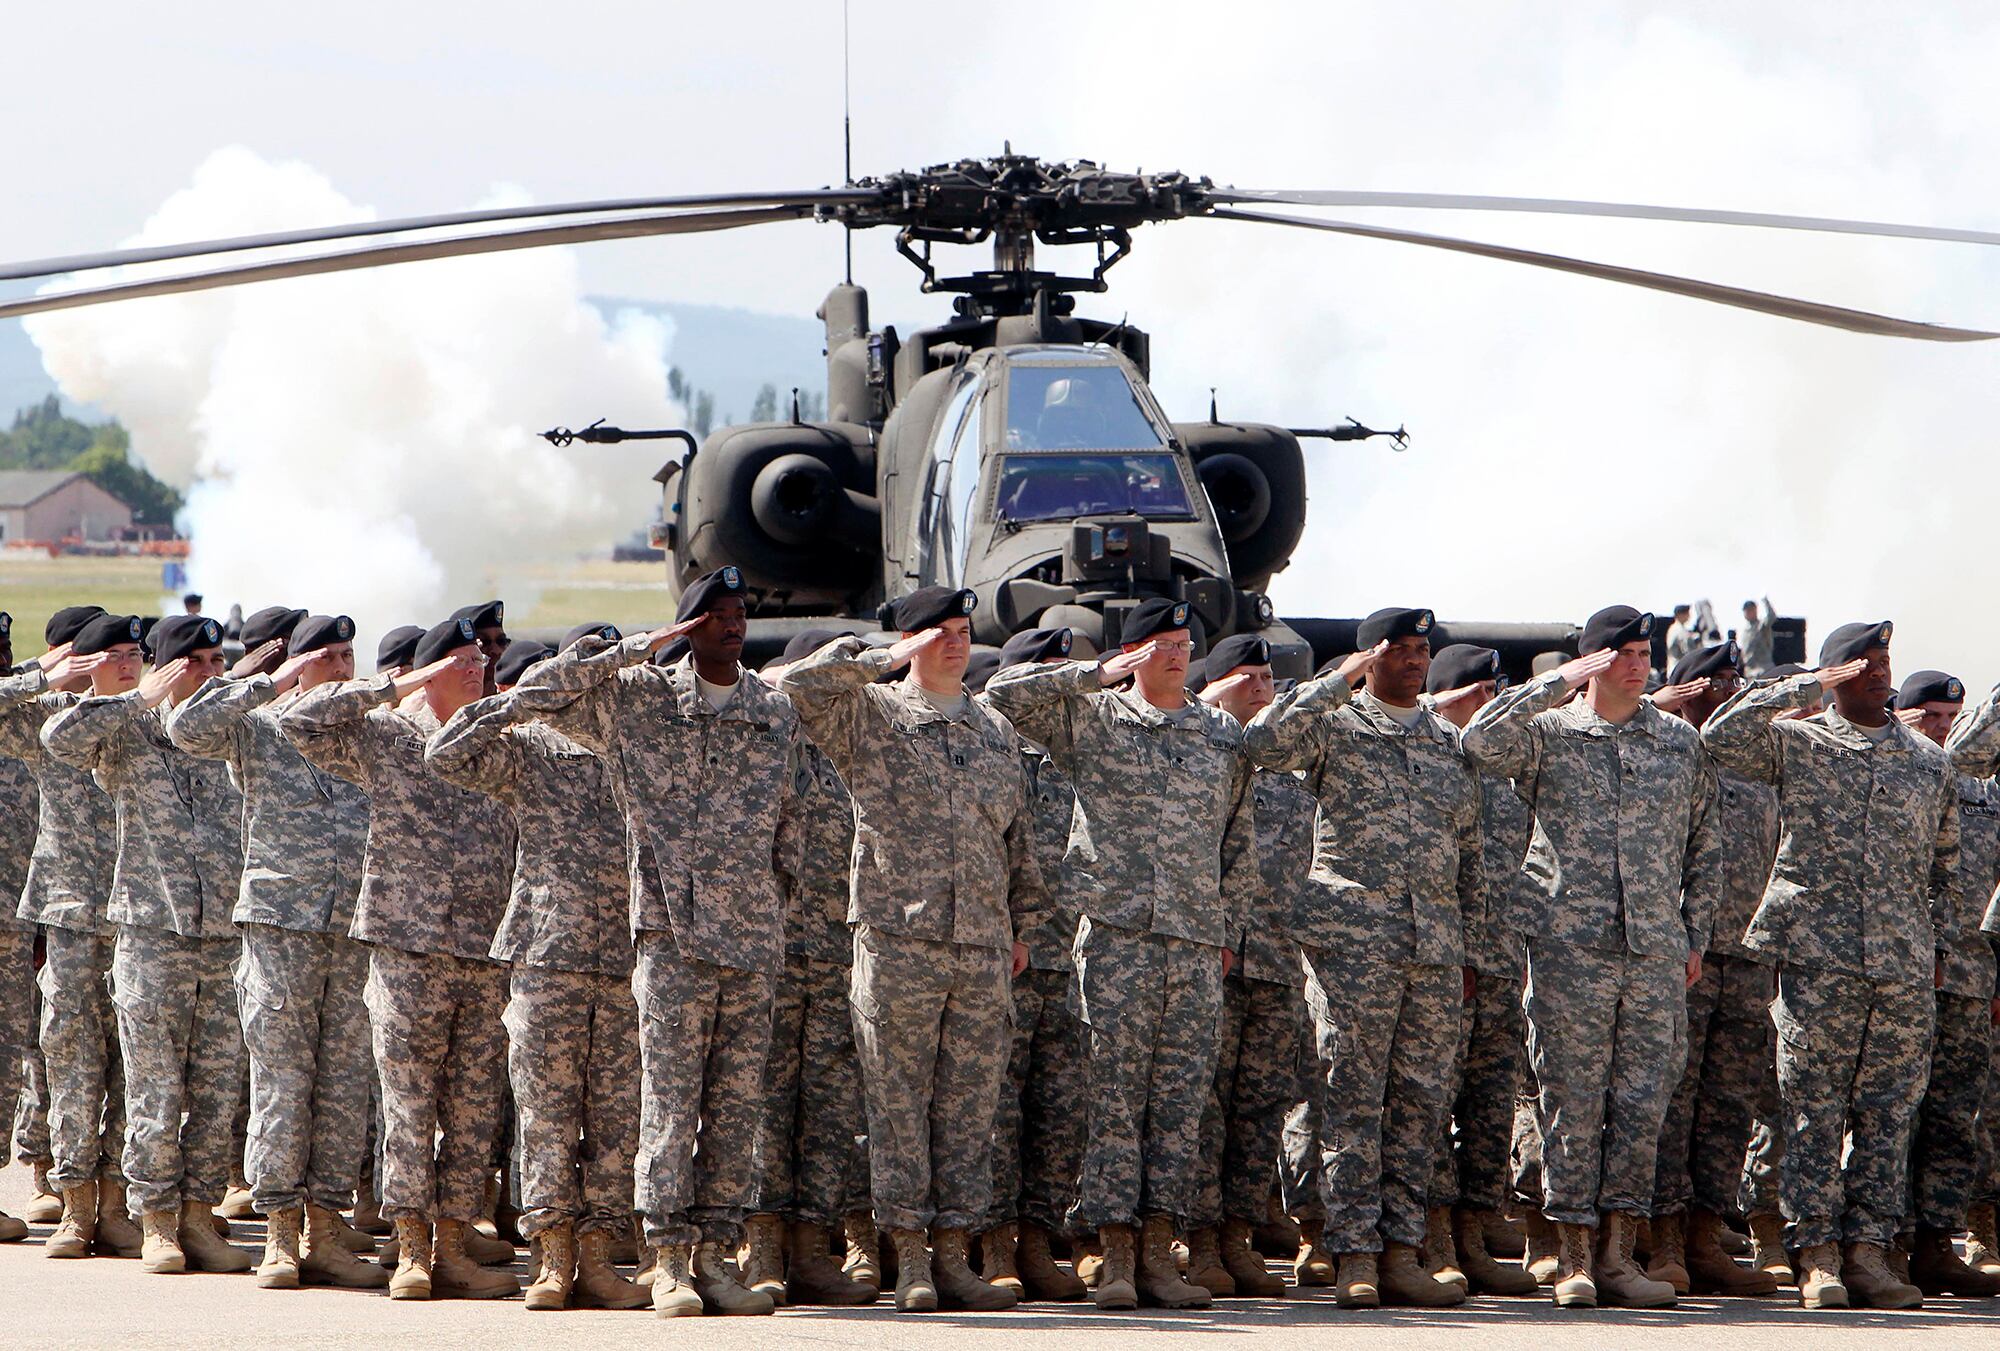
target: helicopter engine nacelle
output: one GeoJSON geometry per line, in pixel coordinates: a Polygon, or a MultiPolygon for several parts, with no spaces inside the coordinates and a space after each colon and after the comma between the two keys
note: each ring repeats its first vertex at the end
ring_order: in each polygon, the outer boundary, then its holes
{"type": "Polygon", "coordinates": [[[875,494],[875,456],[870,429],[856,424],[786,423],[738,425],[723,429],[686,460],[669,488],[674,591],[702,574],[728,564],[742,570],[755,615],[829,613],[879,585],[880,509],[875,494]]]}
{"type": "Polygon", "coordinates": [[[1302,537],[1306,510],[1304,457],[1297,437],[1284,428],[1270,425],[1207,422],[1174,424],[1175,433],[1185,445],[1210,500],[1227,547],[1233,582],[1244,590],[1264,590],[1273,574],[1283,569],[1302,537]]]}

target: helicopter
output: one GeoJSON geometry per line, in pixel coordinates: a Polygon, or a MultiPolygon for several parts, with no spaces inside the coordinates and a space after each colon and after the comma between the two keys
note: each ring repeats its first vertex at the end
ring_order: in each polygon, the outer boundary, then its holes
{"type": "MultiPolygon", "coordinates": [[[[1117,647],[1125,614],[1149,595],[1186,600],[1197,618],[1197,652],[1229,633],[1264,635],[1279,677],[1309,675],[1317,658],[1351,648],[1356,619],[1281,620],[1267,591],[1302,539],[1306,520],[1305,439],[1408,441],[1357,422],[1315,429],[1236,420],[1170,421],[1149,387],[1151,336],[1134,324],[1079,315],[1077,296],[1104,293],[1138,226],[1193,219],[1234,221],[1402,243],[1551,269],[1864,334],[1941,342],[1989,341],[2000,334],[1915,321],[1677,276],[1439,234],[1273,211],[1272,206],[1500,211],[1627,218],[1983,244],[2000,244],[2000,233],[1853,220],[1570,200],[1339,190],[1246,190],[1174,172],[1114,172],[1088,160],[1051,161],[1004,152],[810,190],[616,199],[470,211],[45,259],[0,267],[0,282],[384,236],[422,236],[43,293],[0,303],[0,318],[307,275],[557,244],[718,231],[807,219],[844,227],[850,267],[817,311],[826,334],[827,400],[824,420],[790,419],[722,428],[702,442],[689,429],[551,428],[553,444],[675,439],[684,449],[657,472],[664,509],[655,533],[672,596],[704,572],[734,564],[748,583],[752,649],[769,652],[804,627],[875,628],[898,597],[931,583],[975,591],[974,639],[993,646],[1032,626],[1067,625],[1087,652],[1117,647]],[[854,233],[891,227],[897,253],[919,270],[921,291],[953,296],[951,319],[907,335],[870,326],[868,292],[851,280],[854,233]],[[938,246],[991,246],[991,266],[953,275],[938,265],[938,246]],[[1037,246],[1093,249],[1088,274],[1040,268],[1037,246]]],[[[1441,639],[1493,645],[1515,675],[1539,652],[1574,649],[1574,626],[1441,620],[1441,639]]],[[[1803,628],[1792,620],[1779,625],[1779,660],[1803,656],[1803,628]]]]}

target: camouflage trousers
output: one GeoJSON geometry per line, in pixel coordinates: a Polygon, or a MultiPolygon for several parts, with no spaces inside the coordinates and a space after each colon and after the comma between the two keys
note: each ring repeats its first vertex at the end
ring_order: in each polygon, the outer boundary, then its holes
{"type": "Polygon", "coordinates": [[[1779,1104],[1774,1035],[1772,1057],[1764,1069],[1759,1099],[1760,1107],[1754,1118],[1744,1159],[1738,1195],[1739,1209],[1746,1215],[1779,1215],[1782,1209],[1779,1180],[1786,1138],[1778,1118],[1779,1104]]]}
{"type": "Polygon", "coordinates": [[[1084,1095],[1083,1030],[1069,1004],[1070,971],[1029,968],[1012,985],[1013,1022],[1011,1050],[993,1124],[993,1199],[984,1223],[989,1228],[1021,1218],[1049,1229],[1059,1228],[1074,1201],[1083,1148],[1084,1095]]]}
{"type": "Polygon", "coordinates": [[[1892,1243],[1907,1199],[1908,1154],[1917,1108],[1926,1083],[1936,999],[1929,985],[1902,984],[1788,966],[1781,969],[1772,1013],[1777,1032],[1777,1069],[1786,1146],[1780,1177],[1783,1211],[1790,1224],[1789,1243],[1797,1249],[1832,1242],[1892,1243]]]}
{"type": "Polygon", "coordinates": [[[47,1116],[49,1124],[52,1184],[61,1190],[104,1176],[122,1182],[122,1155],[125,1133],[125,1085],[116,1011],[110,990],[115,942],[111,935],[49,927],[45,931],[45,960],[37,979],[41,995],[41,1050],[47,1069],[47,1116]]]}
{"type": "Polygon", "coordinates": [[[1463,977],[1459,967],[1366,960],[1344,950],[1307,948],[1306,1004],[1313,1016],[1316,1053],[1325,1082],[1321,1187],[1327,1217],[1324,1246],[1333,1253],[1380,1252],[1386,1242],[1420,1246],[1426,1234],[1427,1200],[1461,1016],[1463,977]]]}
{"type": "Polygon", "coordinates": [[[1509,1154],[1525,1056],[1519,978],[1479,971],[1472,1000],[1464,1002],[1446,1101],[1447,1118],[1439,1130],[1429,1197],[1431,1206],[1501,1210],[1510,1186],[1509,1154]]]}
{"type": "Polygon", "coordinates": [[[734,1246],[751,1199],[751,1169],[760,1113],[763,1074],[771,1036],[774,983],[771,975],[715,965],[682,955],[670,933],[641,932],[632,984],[640,1015],[640,1046],[643,1068],[636,1167],[636,1208],[643,1216],[647,1241],[656,1246],[713,1241],[734,1246]]]}
{"type": "Polygon", "coordinates": [[[1229,1219],[1261,1223],[1266,1219],[1273,1169],[1286,1114],[1296,1089],[1302,995],[1298,985],[1232,977],[1223,982],[1215,1071],[1208,1100],[1202,1114],[1198,1185],[1190,1223],[1197,1227],[1214,1227],[1229,1219]]]}
{"type": "Polygon", "coordinates": [[[1129,1225],[1156,1214],[1183,1220],[1195,1209],[1202,1115],[1212,1088],[1222,996],[1222,950],[1208,945],[1095,923],[1087,916],[1080,921],[1074,949],[1076,1008],[1086,1028],[1087,1132],[1071,1226],[1088,1231],[1111,1225],[1129,1225]]]}
{"type": "Polygon", "coordinates": [[[1723,1216],[1735,1210],[1748,1143],[1757,1114],[1771,1108],[1764,1096],[1775,1056],[1769,1006],[1775,985],[1772,967],[1727,954],[1707,954],[1700,979],[1687,990],[1687,1061],[1667,1106],[1658,1148],[1653,1203],[1655,1215],[1683,1213],[1692,1206],[1723,1216]]]}
{"type": "Polygon", "coordinates": [[[1542,1151],[1543,1213],[1552,1222],[1595,1226],[1608,1211],[1648,1216],[1652,1209],[1659,1139],[1669,1099],[1685,1065],[1687,1001],[1684,963],[1674,959],[1531,943],[1524,1004],[1529,1058],[1538,1086],[1537,1119],[1542,1151]]]}
{"type": "Polygon", "coordinates": [[[1978,1135],[1978,1151],[1973,1202],[1991,1204],[2000,1203],[2000,1083],[2000,1033],[1989,1034],[1989,1060],[1985,1091],[1977,1127],[1978,1135]]]}
{"type": "Polygon", "coordinates": [[[1324,1223],[1325,1211],[1320,1191],[1322,1155],[1321,1132],[1324,1111],[1325,1079],[1319,1067],[1312,1015],[1301,1000],[1292,1093],[1281,1126],[1277,1163],[1278,1185],[1284,1212],[1299,1224],[1324,1223]]]}
{"type": "Polygon", "coordinates": [[[846,1214],[868,1210],[866,1161],[861,1142],[863,1109],[849,993],[851,969],[847,963],[790,955],[776,984],[770,1045],[763,1073],[762,1105],[753,1150],[751,1209],[821,1226],[835,1225],[846,1214]]]}
{"type": "Polygon", "coordinates": [[[239,1009],[248,1056],[251,1099],[243,1167],[259,1214],[297,1208],[308,1202],[336,1211],[351,1205],[364,1142],[370,1078],[374,1077],[369,1016],[362,997],[369,966],[368,947],[341,934],[297,931],[251,922],[241,926],[243,950],[236,972],[239,1009]]]}
{"type": "MultiPolygon", "coordinates": [[[[39,1064],[34,957],[37,935],[33,928],[25,930],[0,929],[0,1105],[6,1106],[5,1124],[20,1159],[25,1163],[43,1161],[36,1154],[39,1101],[28,1066],[31,1058],[39,1064]]],[[[46,1146],[45,1116],[41,1143],[46,1146]]],[[[0,904],[11,904],[11,898],[0,898],[0,904]]],[[[0,1166],[4,1166],[4,1153],[0,1153],[0,1166]]]]}
{"type": "Polygon", "coordinates": [[[1539,1212],[1543,1202],[1541,1135],[1537,1114],[1539,1091],[1524,1055],[1523,1092],[1515,1099],[1509,1159],[1513,1202],[1518,1207],[1539,1212]]]}
{"type": "Polygon", "coordinates": [[[364,995],[371,1022],[383,1113],[379,1188],[384,1216],[471,1221],[481,1214],[504,1086],[506,1035],[501,1016],[506,999],[508,967],[490,962],[372,946],[364,995]]]}
{"type": "Polygon", "coordinates": [[[1007,950],[909,938],[862,924],[856,926],[850,1000],[866,1110],[872,1198],[877,1225],[891,1229],[978,1229],[992,1199],[992,1127],[1007,1063],[1012,1013],[1007,950]]]}
{"type": "Polygon", "coordinates": [[[529,1237],[568,1219],[582,1232],[604,1230],[627,1235],[634,1206],[634,1162],[639,1126],[640,1058],[637,1005],[630,980],[622,976],[555,970],[516,964],[509,974],[510,997],[503,1018],[508,1036],[508,1069],[519,1120],[518,1184],[521,1234],[529,1237]]]}
{"type": "Polygon", "coordinates": [[[177,1210],[185,1203],[218,1204],[229,1179],[232,1124],[245,1057],[232,970],[241,946],[238,938],[185,938],[168,931],[120,925],[113,960],[112,987],[124,1064],[127,1129],[122,1157],[131,1216],[177,1210]]]}
{"type": "Polygon", "coordinates": [[[1938,991],[1928,1084],[1917,1117],[1911,1155],[1912,1203],[1906,1212],[1918,1224],[1956,1234],[1962,1228],[1978,1182],[1979,1152],[1977,1119],[1987,1089],[1986,1079],[1992,1048],[1990,1000],[1938,991]]]}

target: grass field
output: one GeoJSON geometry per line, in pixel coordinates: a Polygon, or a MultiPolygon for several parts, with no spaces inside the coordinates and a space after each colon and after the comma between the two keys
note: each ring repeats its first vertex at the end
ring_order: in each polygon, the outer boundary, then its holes
{"type": "MultiPolygon", "coordinates": [[[[178,610],[178,604],[162,590],[160,561],[125,558],[48,557],[45,553],[22,550],[0,550],[0,608],[15,616],[16,659],[25,660],[45,650],[41,635],[49,614],[73,604],[98,604],[113,612],[147,615],[178,610]]],[[[490,575],[477,598],[498,595],[507,602],[510,629],[562,629],[588,621],[607,621],[629,631],[672,618],[661,564],[582,560],[566,567],[523,570],[490,575]]],[[[227,613],[229,598],[209,596],[208,611],[219,618],[227,613]]]]}

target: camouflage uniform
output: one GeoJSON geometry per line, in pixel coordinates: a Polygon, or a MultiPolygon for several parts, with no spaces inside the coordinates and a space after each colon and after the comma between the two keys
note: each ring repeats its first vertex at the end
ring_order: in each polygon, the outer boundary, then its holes
{"type": "MultiPolygon", "coordinates": [[[[0,905],[0,1104],[20,1106],[6,1115],[18,1146],[32,1146],[30,1118],[37,1100],[30,1094],[27,1068],[30,1056],[39,1061],[36,1031],[34,954],[37,926],[32,919],[19,918],[12,905],[0,905]]],[[[0,759],[0,897],[18,898],[23,890],[38,817],[37,788],[29,766],[16,759],[0,759]]],[[[31,1149],[21,1155],[23,1162],[36,1162],[31,1149]]]]}
{"type": "Polygon", "coordinates": [[[499,802],[447,782],[425,764],[424,745],[440,725],[420,696],[394,708],[394,679],[381,675],[371,680],[323,684],[286,703],[277,715],[280,729],[311,765],[361,788],[370,802],[367,842],[351,937],[371,946],[363,999],[370,1015],[382,1106],[382,1141],[377,1183],[384,1217],[471,1221],[481,1213],[503,1098],[506,1036],[500,1012],[506,1000],[507,969],[488,956],[512,874],[516,840],[512,817],[499,802]]]}
{"type": "Polygon", "coordinates": [[[1332,1253],[1379,1252],[1386,1243],[1422,1246],[1438,1130],[1447,1113],[1450,1070],[1462,1017],[1464,934],[1485,910],[1480,797],[1474,777],[1463,762],[1456,728],[1427,710],[1404,728],[1370,692],[1356,695],[1338,674],[1297,685],[1256,716],[1245,735],[1251,756],[1268,768],[1301,769],[1318,803],[1311,880],[1297,927],[1310,969],[1305,990],[1326,1087],[1322,1186],[1329,1220],[1323,1243],[1332,1253]]]}
{"type": "Polygon", "coordinates": [[[1523,918],[1519,892],[1524,885],[1521,870],[1533,830],[1533,813],[1508,780],[1480,775],[1483,872],[1486,908],[1466,934],[1466,959],[1475,972],[1474,996],[1464,1004],[1448,1099],[1451,1134],[1441,1129],[1430,1198],[1431,1206],[1500,1210],[1511,1190],[1509,1155],[1525,1062],[1525,1030],[1519,995],[1526,951],[1517,929],[1523,918]]]}
{"type": "Polygon", "coordinates": [[[1906,1202],[1908,1149],[1917,1106],[1925,1087],[1935,1006],[1933,971],[1955,928],[1959,840],[1956,777],[1944,752],[1892,719],[1880,740],[1872,740],[1831,707],[1808,719],[1776,721],[1776,714],[1817,701],[1822,690],[1815,676],[1806,674],[1740,692],[1710,718],[1701,738],[1722,768],[1777,787],[1783,832],[1773,870],[1744,942],[1781,963],[1773,1011],[1786,1149],[1780,1185],[1793,1247],[1840,1242],[1890,1245],[1906,1202]]]}
{"type": "Polygon", "coordinates": [[[855,931],[850,997],[868,1121],[871,1186],[877,1224],[895,1230],[974,1229],[983,1221],[991,1202],[992,1126],[1008,1056],[1010,948],[1043,921],[1046,896],[1034,855],[1033,820],[1013,726],[976,700],[949,715],[935,707],[912,681],[875,684],[890,668],[888,653],[846,637],[788,668],[781,680],[813,742],[837,769],[855,804],[855,839],[848,918],[855,931]]]}
{"type": "Polygon", "coordinates": [[[243,799],[220,766],[188,756],[172,745],[165,731],[166,707],[145,708],[135,693],[83,699],[52,717],[41,732],[44,745],[53,757],[92,773],[114,802],[119,847],[106,918],[118,925],[111,976],[124,1062],[127,1124],[123,1161],[131,1216],[220,1203],[231,1171],[232,1126],[246,1065],[232,970],[242,947],[229,911],[239,889],[243,859],[243,799]]]}
{"type": "Polygon", "coordinates": [[[519,843],[510,899],[489,952],[495,960],[509,963],[511,996],[503,1018],[509,1035],[509,1077],[519,1118],[519,1231],[528,1238],[567,1220],[581,1230],[629,1231],[639,1108],[638,1016],[631,983],[633,961],[624,815],[614,797],[611,769],[600,757],[545,725],[525,721],[517,695],[506,692],[463,707],[431,738],[425,758],[441,778],[496,798],[511,810],[519,843]]]}
{"type": "Polygon", "coordinates": [[[638,1002],[643,1076],[636,1168],[638,1205],[652,1244],[735,1243],[751,1197],[751,1167],[772,1024],[773,987],[783,960],[784,888],[796,869],[796,770],[801,744],[797,718],[788,701],[746,670],[719,711],[703,698],[690,656],[667,669],[652,664],[646,634],[612,645],[591,637],[535,668],[513,695],[516,706],[603,757],[613,771],[629,834],[651,847],[657,889],[640,890],[630,924],[639,946],[632,986],[638,1002]]]}
{"type": "Polygon", "coordinates": [[[1312,1015],[1302,1004],[1299,1013],[1299,1028],[1290,1102],[1283,1119],[1279,1143],[1278,1180],[1281,1202],[1286,1214],[1300,1225],[1325,1224],[1325,1208],[1321,1192],[1323,1155],[1322,1138],[1326,1078],[1320,1070],[1312,1015]]]}
{"type": "Polygon", "coordinates": [[[1086,1028],[1089,1123],[1072,1224],[1087,1229],[1133,1224],[1157,1214],[1181,1220],[1193,1213],[1198,1186],[1201,1117],[1213,1082],[1222,994],[1222,951],[1239,947],[1259,888],[1250,764],[1243,751],[1243,732],[1228,714],[1192,700],[1172,712],[1154,708],[1135,690],[1106,692],[1094,661],[1016,666],[994,676],[984,696],[1072,780],[1078,801],[1060,885],[1081,915],[1074,947],[1076,1008],[1086,1028]]]}
{"type": "Polygon", "coordinates": [[[242,930],[243,956],[236,973],[238,1004],[250,1066],[250,1108],[243,1165],[259,1213],[298,1209],[308,1201],[331,1211],[350,1206],[360,1165],[373,1069],[363,992],[368,966],[366,947],[347,936],[360,884],[369,810],[365,793],[307,763],[278,728],[279,693],[268,675],[241,680],[210,679],[166,720],[169,739],[189,755],[224,762],[246,798],[245,860],[233,917],[242,930]]]}
{"type": "Polygon", "coordinates": [[[1734,1211],[1754,1121],[1775,1107],[1775,1049],[1770,1009],[1775,977],[1770,957],[1746,946],[1744,936],[1768,878],[1779,832],[1777,796],[1770,786],[1720,772],[1715,820],[1721,852],[1721,894],[1701,978],[1687,990],[1688,1028],[1687,1064],[1673,1092],[1662,1128],[1654,1194],[1655,1215],[1678,1214],[1692,1206],[1722,1216],[1734,1211]]]}
{"type": "Polygon", "coordinates": [[[1029,936],[1029,966],[1012,983],[1013,1022],[1010,1055],[995,1117],[993,1136],[993,1202],[985,1221],[988,1228],[1020,1219],[1057,1231],[1073,1203],[1082,1156],[1085,1096],[1083,1031],[1069,1003],[1077,912],[1062,903],[1059,878],[1075,808],[1075,794],[1068,780],[1041,749],[1023,741],[1022,760],[1033,812],[1037,866],[1045,885],[1054,889],[1047,906],[1052,917],[1029,936]]]}
{"type": "Polygon", "coordinates": [[[854,839],[853,804],[832,763],[807,743],[797,766],[801,856],[785,909],[785,965],[777,980],[770,1050],[764,1067],[762,1106],[753,1153],[752,1210],[820,1226],[834,1226],[848,1213],[867,1210],[867,1169],[859,1138],[864,1134],[861,1090],[848,992],[851,979],[852,938],[847,925],[848,869],[854,839]]]}
{"type": "Polygon", "coordinates": [[[42,927],[45,959],[36,980],[40,997],[40,1052],[46,1064],[52,1186],[69,1189],[102,1175],[121,1182],[125,1113],[123,1065],[110,986],[114,930],[102,911],[111,889],[118,831],[112,802],[88,774],[46,754],[39,736],[46,719],[79,701],[77,695],[49,691],[39,666],[0,680],[0,754],[25,763],[39,787],[38,821],[17,915],[42,927]]]}
{"type": "Polygon", "coordinates": [[[1625,724],[1610,724],[1581,697],[1558,709],[1567,682],[1554,672],[1503,692],[1476,715],[1464,735],[1466,751],[1482,772],[1510,778],[1537,815],[1520,895],[1528,944],[1528,981],[1524,998],[1530,1062],[1537,1082],[1545,1214],[1552,1222],[1593,1226],[1609,1211],[1645,1216],[1652,1210],[1660,1126],[1686,1060],[1686,958],[1707,948],[1719,880],[1719,851],[1713,817],[1716,784],[1694,728],[1644,702],[1625,724]]]}

